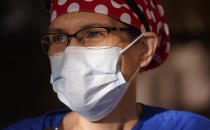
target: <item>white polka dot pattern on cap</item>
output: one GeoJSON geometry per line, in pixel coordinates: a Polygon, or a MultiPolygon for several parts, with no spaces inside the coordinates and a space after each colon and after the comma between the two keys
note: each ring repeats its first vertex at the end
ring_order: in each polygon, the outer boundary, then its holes
{"type": "Polygon", "coordinates": [[[144,0],[144,2],[147,6],[147,3],[148,5],[147,0],[144,0]]]}
{"type": "Polygon", "coordinates": [[[122,6],[128,9],[130,9],[128,5],[126,4],[122,4],[122,6]]]}
{"type": "Polygon", "coordinates": [[[131,23],[131,17],[128,15],[130,14],[124,13],[120,16],[120,19],[121,21],[126,23],[129,24],[131,23]]]}
{"type": "Polygon", "coordinates": [[[95,12],[98,13],[100,13],[106,15],[108,14],[108,9],[105,5],[101,4],[99,6],[98,4],[95,8],[95,12]]]}
{"type": "Polygon", "coordinates": [[[138,8],[142,11],[140,12],[143,12],[143,10],[142,6],[138,4],[138,6],[137,4],[138,8]]]}
{"type": "Polygon", "coordinates": [[[60,5],[60,6],[65,4],[67,1],[68,0],[58,0],[58,5],[60,5]]]}
{"type": "Polygon", "coordinates": [[[153,29],[151,25],[149,25],[150,31],[153,31],[153,29]]]}
{"type": "Polygon", "coordinates": [[[164,23],[163,26],[164,30],[167,36],[168,34],[169,36],[169,30],[168,25],[164,23]]]}
{"type": "Polygon", "coordinates": [[[138,20],[139,18],[139,17],[134,11],[133,14],[138,20]]]}
{"type": "Polygon", "coordinates": [[[150,11],[150,13],[154,23],[156,22],[156,19],[154,15],[153,11],[150,11]]]}
{"type": "Polygon", "coordinates": [[[150,0],[151,5],[154,9],[155,7],[155,6],[152,0],[150,0]]]}
{"type": "Polygon", "coordinates": [[[113,7],[117,8],[121,8],[121,5],[116,2],[113,0],[111,0],[111,3],[113,7]]]}
{"type": "Polygon", "coordinates": [[[53,12],[52,10],[51,21],[51,22],[57,17],[57,13],[55,9],[53,12]]]}
{"type": "Polygon", "coordinates": [[[160,29],[161,29],[163,25],[162,26],[162,22],[159,22],[157,25],[157,33],[160,33],[160,29]]]}
{"type": "Polygon", "coordinates": [[[161,5],[157,5],[158,12],[161,17],[164,16],[164,11],[161,5]]]}
{"type": "Polygon", "coordinates": [[[70,12],[68,13],[73,12],[78,12],[80,8],[80,7],[78,3],[71,3],[68,7],[67,12],[70,12]]]}
{"type": "Polygon", "coordinates": [[[146,9],[146,13],[149,19],[152,19],[149,9],[146,9]]]}

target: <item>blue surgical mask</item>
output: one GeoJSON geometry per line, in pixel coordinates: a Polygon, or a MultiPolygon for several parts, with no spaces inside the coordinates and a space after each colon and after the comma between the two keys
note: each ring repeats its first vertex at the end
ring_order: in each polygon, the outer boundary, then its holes
{"type": "Polygon", "coordinates": [[[72,110],[76,112],[80,115],[86,119],[90,121],[97,121],[103,118],[111,112],[118,104],[125,93],[128,87],[130,82],[138,72],[139,67],[128,82],[124,78],[120,71],[120,67],[119,63],[121,59],[121,54],[124,52],[141,38],[144,35],[142,34],[137,38],[125,48],[123,49],[116,47],[90,47],[70,46],[66,48],[64,52],[54,55],[50,56],[51,67],[52,69],[51,82],[53,86],[53,90],[56,92],[59,99],[62,102],[72,110]]]}

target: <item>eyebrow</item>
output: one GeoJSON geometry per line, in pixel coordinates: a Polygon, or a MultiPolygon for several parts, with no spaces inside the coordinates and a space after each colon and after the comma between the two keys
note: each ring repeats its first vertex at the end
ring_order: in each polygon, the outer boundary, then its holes
{"type": "Polygon", "coordinates": [[[48,30],[48,33],[64,33],[68,34],[67,31],[64,30],[59,28],[52,28],[48,30]]]}
{"type": "MultiPolygon", "coordinates": [[[[79,30],[77,31],[84,29],[94,27],[111,27],[111,25],[103,24],[89,24],[87,25],[81,26],[79,30]]],[[[58,28],[52,28],[48,30],[48,33],[63,33],[68,34],[68,32],[62,29],[58,28]]]]}

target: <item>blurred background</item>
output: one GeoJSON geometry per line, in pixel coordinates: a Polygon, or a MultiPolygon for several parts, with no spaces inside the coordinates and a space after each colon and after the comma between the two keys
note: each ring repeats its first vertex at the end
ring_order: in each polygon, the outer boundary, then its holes
{"type": "MultiPolygon", "coordinates": [[[[63,104],[59,102],[49,83],[50,79],[50,67],[48,58],[42,51],[40,44],[40,37],[47,31],[49,20],[49,15],[45,7],[43,0],[1,0],[0,5],[0,36],[1,40],[0,55],[0,81],[1,85],[0,98],[1,105],[0,112],[0,128],[4,127],[19,120],[27,118],[41,115],[48,111],[56,109],[62,109],[66,107],[63,104]]],[[[210,31],[210,19],[209,15],[210,9],[209,7],[210,1],[206,0],[176,0],[172,1],[162,0],[163,5],[168,19],[171,36],[171,51],[168,59],[163,65],[156,69],[143,73],[139,78],[137,93],[138,93],[137,101],[150,105],[164,107],[170,109],[191,111],[202,115],[210,119],[210,47],[210,41],[209,37],[210,31]]]]}

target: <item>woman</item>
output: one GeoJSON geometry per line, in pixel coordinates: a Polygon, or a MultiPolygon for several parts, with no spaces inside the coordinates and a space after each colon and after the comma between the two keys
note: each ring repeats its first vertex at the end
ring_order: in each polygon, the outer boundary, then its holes
{"type": "Polygon", "coordinates": [[[78,0],[51,0],[51,20],[48,34],[41,38],[41,42],[50,59],[52,73],[51,78],[53,89],[57,94],[60,101],[69,107],[71,110],[66,110],[50,112],[40,117],[19,122],[6,129],[44,129],[70,130],[122,130],[157,129],[210,129],[210,121],[207,119],[198,115],[186,112],[168,110],[160,108],[151,107],[136,103],[136,81],[138,72],[142,72],[156,67],[164,62],[168,55],[170,39],[167,23],[163,9],[159,0],[78,0]]]}

